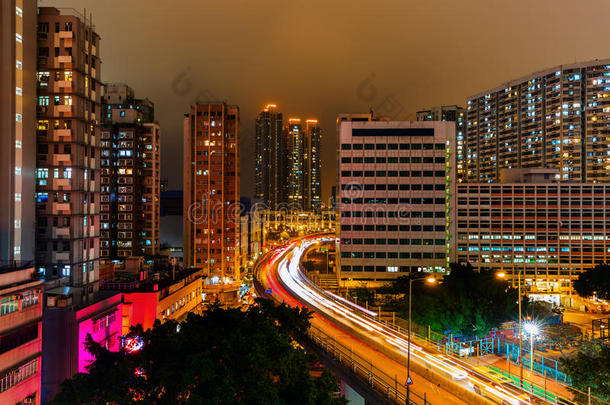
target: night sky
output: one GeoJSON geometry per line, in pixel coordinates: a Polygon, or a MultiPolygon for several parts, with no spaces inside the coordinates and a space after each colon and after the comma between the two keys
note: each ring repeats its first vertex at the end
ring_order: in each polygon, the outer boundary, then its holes
{"type": "Polygon", "coordinates": [[[335,180],[335,120],[338,112],[367,112],[369,108],[396,119],[415,119],[416,110],[439,104],[464,104],[467,97],[528,73],[561,64],[610,57],[607,17],[610,13],[609,0],[570,1],[566,0],[423,0],[332,0],[303,2],[290,0],[39,0],[39,6],[74,7],[92,13],[97,32],[101,35],[102,78],[106,82],[125,82],[134,88],[137,98],[149,97],[155,104],[157,118],[162,128],[162,177],[169,177],[171,188],[180,188],[182,181],[182,116],[198,96],[203,100],[225,100],[241,108],[241,173],[242,195],[253,195],[254,122],[257,111],[267,102],[276,102],[284,115],[319,118],[324,131],[322,158],[324,200],[328,199],[335,180]]]}

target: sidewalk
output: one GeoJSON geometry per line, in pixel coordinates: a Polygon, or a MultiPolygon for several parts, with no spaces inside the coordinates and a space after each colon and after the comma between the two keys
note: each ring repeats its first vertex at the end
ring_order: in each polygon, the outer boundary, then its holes
{"type": "MultiPolygon", "coordinates": [[[[567,389],[566,385],[563,384],[551,379],[546,379],[535,372],[532,373],[524,362],[523,378],[528,381],[539,387],[544,388],[548,391],[569,399],[573,399],[573,394],[567,389]]],[[[512,375],[518,378],[520,375],[520,367],[511,363],[509,368],[509,364],[506,360],[495,355],[486,355],[478,358],[474,357],[467,359],[474,364],[478,364],[482,366],[494,366],[508,372],[512,375]]]]}

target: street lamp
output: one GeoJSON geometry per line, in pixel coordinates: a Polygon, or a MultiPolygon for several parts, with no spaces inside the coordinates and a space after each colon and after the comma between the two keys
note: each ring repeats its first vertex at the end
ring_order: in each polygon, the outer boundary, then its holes
{"type": "MultiPolygon", "coordinates": [[[[523,385],[523,367],[522,344],[522,308],[521,285],[521,274],[522,270],[520,268],[518,275],[518,308],[519,330],[519,352],[520,374],[520,382],[521,388],[523,385]]],[[[501,279],[505,279],[507,275],[503,272],[500,272],[495,275],[501,279]]]]}
{"type": "Polygon", "coordinates": [[[425,280],[428,284],[432,284],[436,283],[436,279],[433,277],[428,277],[426,278],[409,278],[409,290],[408,313],[408,337],[407,344],[408,348],[407,359],[407,371],[406,394],[406,405],[410,405],[410,386],[412,382],[410,378],[410,358],[411,326],[411,322],[412,284],[414,280],[418,281],[425,280]]]}
{"type": "Polygon", "coordinates": [[[534,356],[534,352],[533,345],[534,336],[538,334],[540,330],[539,329],[538,325],[531,321],[525,323],[524,328],[525,332],[529,334],[530,336],[530,369],[533,373],[534,356]]]}

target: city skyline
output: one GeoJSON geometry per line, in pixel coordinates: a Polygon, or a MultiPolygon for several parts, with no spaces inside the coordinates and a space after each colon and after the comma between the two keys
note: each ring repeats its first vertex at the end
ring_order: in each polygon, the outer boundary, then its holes
{"type": "MultiPolygon", "coordinates": [[[[337,113],[377,110],[389,99],[397,103],[397,118],[415,120],[417,111],[430,106],[455,104],[465,107],[467,97],[529,73],[551,66],[604,58],[610,53],[610,45],[604,42],[602,15],[610,6],[607,2],[595,1],[590,6],[600,12],[590,15],[589,8],[571,6],[569,2],[513,2],[506,4],[488,5],[470,0],[458,6],[451,2],[410,4],[397,1],[354,5],[348,2],[314,3],[310,9],[325,8],[325,13],[314,13],[306,34],[287,22],[300,13],[312,15],[299,5],[272,1],[264,7],[245,5],[229,13],[230,3],[207,6],[195,1],[185,1],[180,9],[168,3],[154,6],[138,1],[126,5],[113,1],[106,2],[63,0],[42,0],[40,6],[75,7],[92,13],[97,30],[103,38],[104,81],[128,81],[138,94],[146,94],[158,107],[157,115],[165,135],[162,145],[167,157],[181,155],[181,114],[201,94],[204,101],[229,100],[242,108],[242,149],[254,151],[254,119],[260,106],[272,100],[286,111],[299,111],[304,116],[318,116],[326,138],[322,144],[323,201],[328,201],[335,174],[335,122],[337,113]],[[203,44],[188,37],[189,27],[196,26],[213,37],[225,25],[231,26],[233,32],[219,37],[206,49],[203,44]],[[143,37],[157,45],[165,63],[155,65],[146,46],[140,46],[143,37]],[[570,31],[556,28],[569,25],[575,18],[589,21],[586,30],[570,31]],[[271,23],[260,26],[261,14],[268,7],[274,10],[271,23]],[[308,54],[308,60],[292,69],[284,61],[308,54]],[[124,37],[125,30],[114,30],[115,24],[137,31],[142,35],[124,37]],[[524,6],[530,11],[516,24],[510,16],[519,14],[524,6]],[[468,27],[472,41],[446,39],[461,37],[468,27]],[[207,15],[215,17],[202,26],[194,21],[207,15]],[[223,54],[225,43],[235,47],[239,52],[223,54]],[[157,29],[159,23],[171,27],[171,31],[157,29]],[[487,32],[492,20],[494,33],[487,32]],[[364,24],[371,28],[365,30],[358,29],[364,24]],[[375,17],[367,22],[366,15],[375,17]]],[[[177,189],[181,183],[181,165],[173,159],[162,159],[162,177],[170,177],[170,189],[177,189]]],[[[254,196],[253,180],[242,175],[243,194],[254,196]]],[[[254,156],[243,156],[243,173],[254,172],[254,156]]]]}

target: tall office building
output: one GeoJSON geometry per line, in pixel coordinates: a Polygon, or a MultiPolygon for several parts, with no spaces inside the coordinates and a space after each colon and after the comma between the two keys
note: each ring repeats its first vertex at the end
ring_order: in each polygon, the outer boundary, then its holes
{"type": "Polygon", "coordinates": [[[56,8],[43,7],[39,9],[38,24],[38,72],[37,163],[36,213],[37,217],[36,240],[36,264],[38,271],[48,277],[65,277],[73,287],[83,287],[82,295],[91,294],[97,283],[99,267],[99,126],[101,115],[100,104],[101,91],[99,47],[100,38],[86,16],[63,14],[56,8]]]}
{"type": "Polygon", "coordinates": [[[201,267],[212,282],[239,280],[238,246],[239,218],[239,108],[222,103],[198,104],[191,106],[184,119],[184,160],[183,201],[184,205],[183,230],[183,257],[186,266],[201,267]]]}
{"type": "Polygon", "coordinates": [[[135,98],[133,89],[124,84],[108,84],[103,99],[104,126],[101,131],[100,154],[101,178],[100,257],[110,259],[118,259],[132,256],[151,255],[158,253],[159,245],[160,206],[160,126],[154,122],[154,104],[147,99],[141,100],[135,98]]]}
{"type": "Polygon", "coordinates": [[[455,125],[448,122],[427,122],[373,121],[370,115],[341,115],[338,120],[339,134],[339,158],[338,185],[340,189],[339,211],[340,241],[339,245],[340,277],[343,281],[382,283],[390,279],[414,272],[445,272],[452,258],[453,220],[455,167],[452,163],[455,150],[455,125]]]}
{"type": "Polygon", "coordinates": [[[267,104],[263,110],[257,116],[255,127],[255,135],[256,133],[255,146],[256,163],[255,172],[255,196],[259,199],[270,209],[277,209],[285,200],[284,193],[286,158],[284,154],[283,117],[282,113],[278,111],[276,104],[267,104]]]}
{"type": "Polygon", "coordinates": [[[42,312],[43,294],[42,281],[35,278],[35,271],[33,266],[0,266],[0,404],[41,404],[41,362],[42,340],[42,312]]]}
{"type": "Polygon", "coordinates": [[[467,181],[489,182],[496,181],[502,168],[522,168],[543,167],[559,169],[561,180],[588,182],[610,182],[610,144],[607,139],[607,128],[610,123],[610,59],[563,65],[537,72],[468,98],[466,151],[463,164],[467,181]]]}
{"type": "Polygon", "coordinates": [[[34,231],[35,217],[33,200],[36,147],[35,127],[36,67],[36,25],[37,21],[36,4],[35,0],[3,0],[0,5],[0,129],[3,138],[0,144],[0,262],[21,261],[31,261],[34,257],[34,231]]]}
{"type": "Polygon", "coordinates": [[[465,170],[464,165],[465,137],[466,115],[466,110],[462,107],[455,105],[450,105],[448,106],[438,106],[417,112],[417,121],[444,121],[455,122],[455,144],[456,150],[455,159],[457,182],[461,182],[464,181],[465,170]]]}

